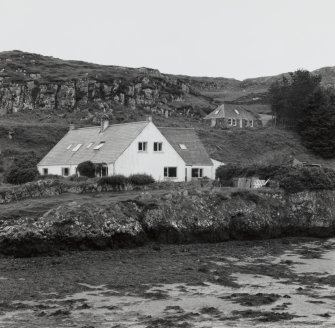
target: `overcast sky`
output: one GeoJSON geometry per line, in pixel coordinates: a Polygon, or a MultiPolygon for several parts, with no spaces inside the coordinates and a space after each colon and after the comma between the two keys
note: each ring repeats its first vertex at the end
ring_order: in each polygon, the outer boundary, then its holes
{"type": "Polygon", "coordinates": [[[303,68],[312,70],[325,66],[335,66],[335,0],[94,0],[0,0],[0,51],[16,49],[66,59],[77,59],[96,63],[134,67],[149,67],[156,68],[165,73],[184,74],[198,76],[220,76],[240,79],[268,75],[272,75],[303,68]]]}

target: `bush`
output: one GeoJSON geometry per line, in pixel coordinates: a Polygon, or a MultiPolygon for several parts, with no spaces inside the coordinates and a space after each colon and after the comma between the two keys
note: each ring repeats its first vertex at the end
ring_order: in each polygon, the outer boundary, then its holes
{"type": "Polygon", "coordinates": [[[136,186],[140,186],[147,185],[154,183],[155,181],[153,177],[149,175],[145,174],[136,174],[129,176],[128,180],[130,181],[128,182],[136,186]]]}
{"type": "Polygon", "coordinates": [[[39,174],[36,168],[24,168],[14,167],[14,168],[10,170],[6,176],[6,181],[11,184],[21,184],[34,181],[35,179],[39,174]]]}
{"type": "Polygon", "coordinates": [[[103,187],[110,186],[116,189],[120,190],[124,188],[128,182],[128,180],[125,176],[121,175],[113,175],[115,176],[105,177],[99,178],[98,185],[103,187]]]}
{"type": "Polygon", "coordinates": [[[81,163],[80,163],[77,168],[78,171],[81,176],[85,176],[86,177],[91,178],[95,177],[95,165],[90,161],[86,161],[81,163]]]}

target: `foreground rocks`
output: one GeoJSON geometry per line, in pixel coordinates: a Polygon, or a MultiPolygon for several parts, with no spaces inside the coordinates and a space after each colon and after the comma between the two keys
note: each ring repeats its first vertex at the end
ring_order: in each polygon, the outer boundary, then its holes
{"type": "Polygon", "coordinates": [[[335,221],[332,213],[335,207],[335,191],[304,192],[295,194],[286,194],[280,191],[261,190],[257,191],[215,191],[211,190],[195,191],[178,190],[158,197],[154,192],[142,193],[137,199],[105,205],[69,203],[50,210],[37,219],[25,218],[0,222],[0,253],[5,255],[24,256],[33,256],[41,254],[56,254],[60,251],[68,250],[103,249],[141,245],[146,242],[175,243],[204,242],[217,242],[232,239],[259,239],[286,236],[302,236],[329,237],[335,235],[335,221]]]}

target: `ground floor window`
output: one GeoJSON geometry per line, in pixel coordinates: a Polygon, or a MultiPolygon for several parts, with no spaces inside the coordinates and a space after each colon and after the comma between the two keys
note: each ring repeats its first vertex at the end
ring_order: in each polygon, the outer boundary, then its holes
{"type": "Polygon", "coordinates": [[[227,123],[230,127],[232,124],[232,119],[230,118],[227,119],[227,123]]]}
{"type": "Polygon", "coordinates": [[[48,175],[48,168],[43,168],[43,175],[48,175]]]}
{"type": "Polygon", "coordinates": [[[62,168],[62,176],[69,176],[69,168],[62,168]]]}
{"type": "Polygon", "coordinates": [[[237,126],[237,120],[236,119],[232,119],[232,124],[233,126],[237,126]]]}
{"type": "Polygon", "coordinates": [[[165,167],[164,170],[164,177],[172,178],[176,178],[177,176],[177,167],[165,167]]]}
{"type": "Polygon", "coordinates": [[[192,178],[202,178],[203,176],[203,169],[201,168],[192,168],[192,178]]]}
{"type": "Polygon", "coordinates": [[[250,120],[249,123],[250,127],[253,127],[253,120],[250,120]]]}

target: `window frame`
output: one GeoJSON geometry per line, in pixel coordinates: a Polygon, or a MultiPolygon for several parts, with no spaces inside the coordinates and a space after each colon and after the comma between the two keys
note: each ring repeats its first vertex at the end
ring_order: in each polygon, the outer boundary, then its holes
{"type": "Polygon", "coordinates": [[[178,167],[164,167],[164,171],[163,169],[164,174],[164,178],[175,179],[178,177],[178,167]],[[170,169],[175,169],[175,176],[171,176],[170,173],[170,169]]]}
{"type": "Polygon", "coordinates": [[[67,177],[70,175],[70,169],[67,167],[63,167],[61,168],[62,172],[62,176],[67,177]],[[67,172],[67,174],[64,173],[67,172]]]}
{"type": "Polygon", "coordinates": [[[162,152],[163,150],[163,142],[154,142],[153,145],[153,151],[156,152],[162,152]]]}
{"type": "Polygon", "coordinates": [[[191,177],[194,178],[203,178],[203,168],[192,168],[191,171],[191,177]],[[198,172],[196,177],[193,173],[194,172],[196,171],[198,172]]]}
{"type": "Polygon", "coordinates": [[[148,142],[146,141],[139,141],[138,144],[138,152],[142,152],[141,153],[149,151],[148,150],[148,142]]]}
{"type": "Polygon", "coordinates": [[[232,120],[232,126],[237,126],[237,120],[238,119],[234,118],[232,120]]]}
{"type": "Polygon", "coordinates": [[[249,125],[250,127],[254,127],[253,120],[249,120],[249,125]]]}
{"type": "Polygon", "coordinates": [[[232,118],[227,118],[227,124],[228,126],[232,126],[232,118]]]}

